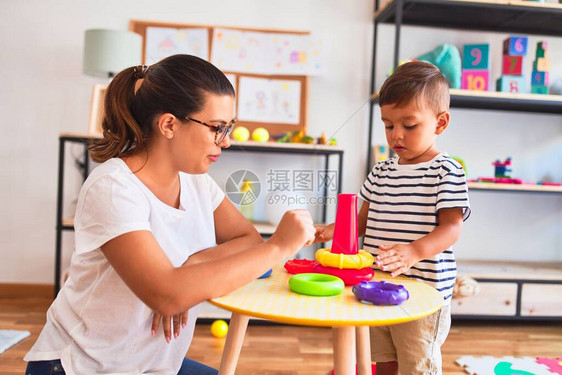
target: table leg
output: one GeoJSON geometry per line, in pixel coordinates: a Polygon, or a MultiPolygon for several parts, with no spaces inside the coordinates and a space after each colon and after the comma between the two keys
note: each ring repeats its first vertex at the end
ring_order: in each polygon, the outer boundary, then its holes
{"type": "Polygon", "coordinates": [[[219,372],[219,375],[234,375],[247,327],[249,320],[249,316],[236,313],[232,313],[230,321],[228,333],[223,351],[219,372]]]}
{"type": "Polygon", "coordinates": [[[356,329],[357,355],[357,375],[372,375],[371,361],[370,344],[370,335],[368,326],[357,326],[356,329]]]}
{"type": "Polygon", "coordinates": [[[346,327],[333,327],[333,345],[334,371],[335,375],[349,375],[355,373],[355,326],[348,326],[346,327]]]}

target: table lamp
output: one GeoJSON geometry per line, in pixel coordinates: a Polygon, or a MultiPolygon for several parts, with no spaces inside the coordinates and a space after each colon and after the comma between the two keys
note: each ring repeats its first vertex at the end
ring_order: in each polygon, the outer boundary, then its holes
{"type": "Polygon", "coordinates": [[[142,44],[142,37],[138,34],[128,31],[96,29],[85,31],[85,36],[83,60],[83,72],[86,74],[99,77],[106,77],[110,78],[125,68],[141,64],[142,44]]]}
{"type": "MultiPolygon", "coordinates": [[[[95,29],[85,31],[85,36],[83,60],[83,72],[88,75],[110,79],[116,74],[128,67],[141,64],[142,42],[142,37],[138,34],[128,31],[95,29]]],[[[104,99],[107,86],[107,82],[104,84],[95,84],[92,91],[90,110],[89,134],[94,135],[100,135],[102,132],[102,122],[104,110],[104,99]]]]}

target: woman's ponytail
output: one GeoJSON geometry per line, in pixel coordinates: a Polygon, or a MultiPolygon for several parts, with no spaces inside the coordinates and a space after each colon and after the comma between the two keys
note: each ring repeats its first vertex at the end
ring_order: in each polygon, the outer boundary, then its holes
{"type": "Polygon", "coordinates": [[[135,118],[132,112],[135,89],[135,85],[138,79],[143,77],[146,71],[145,66],[127,68],[115,76],[107,88],[104,103],[104,113],[102,123],[103,139],[93,141],[89,147],[90,157],[96,162],[103,162],[114,157],[127,155],[138,149],[142,149],[144,146],[145,135],[135,118]]]}

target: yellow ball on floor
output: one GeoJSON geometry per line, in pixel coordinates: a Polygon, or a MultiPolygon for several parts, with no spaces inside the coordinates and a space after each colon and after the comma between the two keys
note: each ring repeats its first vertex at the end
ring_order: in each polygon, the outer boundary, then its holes
{"type": "Polygon", "coordinates": [[[211,327],[211,331],[212,335],[218,338],[221,338],[226,336],[228,332],[228,324],[223,320],[217,320],[212,323],[211,327]]]}
{"type": "Polygon", "coordinates": [[[252,138],[254,141],[261,142],[267,142],[269,139],[269,133],[266,129],[262,127],[259,127],[254,130],[252,134],[252,138]]]}
{"type": "Polygon", "coordinates": [[[232,136],[233,139],[237,141],[246,141],[249,139],[250,135],[249,130],[245,127],[241,126],[237,126],[233,131],[232,136]]]}

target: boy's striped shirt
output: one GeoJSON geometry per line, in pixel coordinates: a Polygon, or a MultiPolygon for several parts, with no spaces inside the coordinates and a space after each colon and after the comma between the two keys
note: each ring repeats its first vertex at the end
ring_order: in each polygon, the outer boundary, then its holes
{"type": "MultiPolygon", "coordinates": [[[[377,246],[403,243],[409,243],[426,235],[437,227],[437,213],[440,209],[459,208],[463,209],[463,221],[471,214],[464,171],[460,164],[445,153],[441,153],[430,161],[413,165],[399,165],[397,157],[377,163],[369,174],[359,193],[370,204],[363,249],[376,255],[380,252],[377,246]]],[[[412,266],[404,275],[424,281],[441,292],[446,304],[450,302],[457,272],[456,261],[451,247],[431,258],[420,261],[412,266]]]]}

